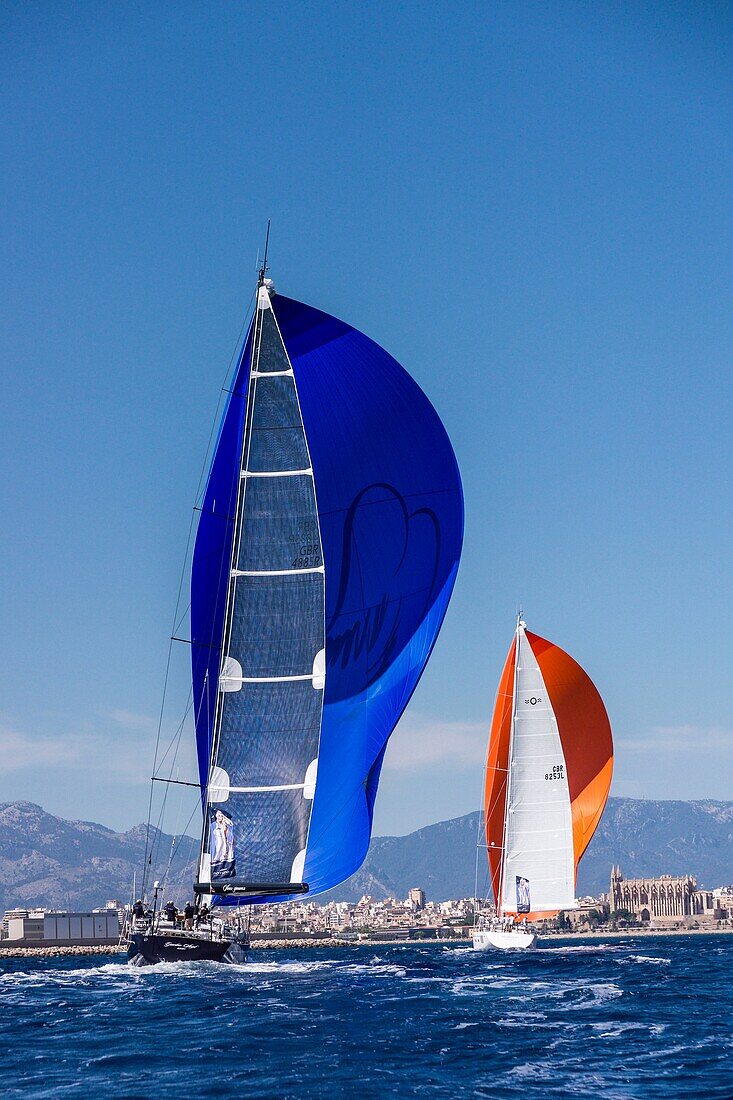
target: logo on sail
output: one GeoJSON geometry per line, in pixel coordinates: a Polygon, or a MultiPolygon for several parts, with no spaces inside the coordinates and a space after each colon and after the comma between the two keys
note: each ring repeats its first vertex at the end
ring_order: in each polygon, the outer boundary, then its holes
{"type": "Polygon", "coordinates": [[[211,864],[211,877],[212,881],[235,877],[236,873],[233,820],[220,809],[211,809],[210,840],[211,864]]]}
{"type": "Polygon", "coordinates": [[[523,876],[516,876],[517,914],[528,913],[531,911],[530,895],[530,883],[529,879],[523,876]]]}
{"type": "Polygon", "coordinates": [[[439,572],[441,553],[441,534],[437,513],[426,507],[412,509],[399,491],[388,483],[373,483],[361,490],[352,501],[345,518],[342,535],[341,562],[336,601],[327,625],[329,664],[335,671],[347,669],[352,662],[364,661],[369,683],[373,683],[383,674],[407,640],[403,634],[402,611],[410,603],[414,603],[422,620],[432,605],[439,572]],[[378,538],[381,554],[372,553],[378,538]]]}

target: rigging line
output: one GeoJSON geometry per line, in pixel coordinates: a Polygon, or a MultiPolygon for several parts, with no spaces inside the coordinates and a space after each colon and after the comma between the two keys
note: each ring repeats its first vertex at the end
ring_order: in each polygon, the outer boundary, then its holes
{"type": "MultiPolygon", "coordinates": [[[[219,585],[224,578],[225,560],[227,556],[226,592],[220,639],[222,653],[228,652],[231,642],[235,593],[232,583],[231,572],[234,562],[239,560],[239,552],[242,536],[247,480],[238,476],[232,481],[231,490],[232,496],[236,495],[230,555],[221,554],[219,574],[219,585]]],[[[264,331],[264,309],[260,309],[259,294],[264,281],[264,273],[261,272],[256,292],[256,301],[251,327],[252,335],[249,360],[250,374],[244,411],[241,446],[238,455],[238,472],[248,469],[249,465],[257,390],[257,378],[252,379],[252,370],[259,367],[264,331]]],[[[211,767],[218,752],[224,701],[222,693],[218,691],[218,679],[217,675],[217,693],[214,704],[213,723],[208,730],[208,759],[211,767]]],[[[203,808],[200,859],[203,855],[207,839],[208,797],[203,808]]],[[[214,625],[216,616],[212,616],[211,639],[213,644],[214,625]]]]}
{"type": "Polygon", "coordinates": [[[194,782],[175,780],[157,776],[151,776],[151,782],[159,782],[176,785],[202,789],[202,784],[194,782]]]}
{"type": "MultiPolygon", "coordinates": [[[[189,837],[190,843],[187,857],[183,862],[181,871],[174,894],[175,897],[180,897],[183,891],[183,886],[184,878],[187,874],[193,861],[194,846],[197,842],[195,838],[189,837]]],[[[187,890],[186,896],[189,894],[187,890]]],[[[193,812],[191,816],[193,817],[193,812]]]]}
{"type": "MultiPolygon", "coordinates": [[[[168,861],[163,879],[163,892],[165,892],[170,875],[173,857],[175,849],[176,839],[175,833],[172,838],[168,861]]],[[[180,821],[181,814],[183,803],[184,792],[181,790],[177,811],[174,818],[176,822],[180,821]]]]}
{"type": "Polygon", "coordinates": [[[169,869],[184,839],[189,839],[189,858],[184,862],[180,877],[178,890],[180,891],[182,887],[183,878],[189,868],[189,864],[192,862],[193,850],[193,846],[199,842],[194,838],[187,835],[187,830],[191,823],[198,807],[198,799],[186,823],[178,837],[174,839],[169,860],[169,869]]]}
{"type": "MultiPolygon", "coordinates": [[[[178,728],[161,761],[161,765],[175,744],[175,751],[171,763],[169,774],[169,782],[172,778],[172,772],[176,765],[177,758],[180,747],[184,725],[189,710],[192,703],[192,687],[189,692],[189,701],[183,718],[178,728]]],[[[162,835],[162,830],[163,818],[166,806],[168,793],[167,787],[163,798],[157,822],[158,836],[153,842],[153,846],[151,852],[151,865],[155,854],[162,835]]],[[[151,789],[153,788],[153,784],[151,780],[151,789]]]]}
{"type": "MultiPolygon", "coordinates": [[[[481,796],[479,802],[479,810],[477,820],[476,843],[475,866],[474,895],[474,925],[476,917],[476,906],[478,898],[478,884],[479,872],[478,868],[480,841],[482,829],[486,833],[485,792],[488,764],[488,756],[482,772],[482,779],[481,796]]],[[[488,844],[487,847],[487,861],[488,859],[488,844]]]]}
{"type": "Polygon", "coordinates": [[[190,599],[180,618],[176,624],[175,624],[173,633],[175,634],[180,628],[191,608],[191,601],[190,599]]]}
{"type": "Polygon", "coordinates": [[[169,753],[177,741],[180,740],[186,721],[193,704],[193,689],[190,687],[186,707],[180,722],[173,735],[163,755],[158,762],[158,767],[162,768],[169,753]]]}
{"type": "MultiPolygon", "coordinates": [[[[252,387],[250,375],[256,352],[257,332],[257,312],[255,308],[250,321],[250,313],[259,291],[259,285],[253,290],[248,306],[245,321],[240,332],[240,345],[246,325],[248,332],[239,355],[237,369],[230,382],[233,387],[242,367],[248,367],[246,389],[240,396],[244,401],[242,433],[246,433],[252,387]],[[249,344],[248,362],[246,353],[249,344]],[[249,340],[249,330],[251,330],[251,341],[249,340]]],[[[238,479],[232,479],[226,513],[227,523],[231,523],[232,546],[236,540],[237,507],[239,498],[240,484],[238,479]]],[[[220,650],[223,642],[223,633],[218,647],[214,645],[214,638],[217,615],[211,615],[211,628],[208,647],[212,652],[220,650]]],[[[224,575],[225,555],[221,555],[217,591],[221,592],[221,586],[224,575]]],[[[210,758],[213,747],[213,728],[209,720],[207,754],[210,758]]],[[[196,716],[197,725],[204,702],[208,699],[208,686],[205,695],[203,691],[196,716]]],[[[229,580],[227,586],[223,611],[224,615],[223,630],[226,626],[226,611],[228,604],[229,580]]],[[[216,702],[213,720],[216,726],[216,702]]],[[[231,369],[231,362],[225,381],[225,385],[231,369]]]]}
{"type": "Polygon", "coordinates": [[[186,831],[191,823],[195,814],[200,806],[197,799],[184,827],[180,834],[176,844],[175,851],[179,848],[184,839],[187,839],[193,843],[198,845],[198,839],[188,835],[186,831]]]}
{"type": "MultiPolygon", "coordinates": [[[[157,763],[164,708],[172,654],[172,643],[169,643],[165,674],[164,679],[163,696],[161,702],[154,754],[153,773],[157,770],[157,763]]],[[[151,782],[150,789],[148,812],[148,819],[146,825],[146,839],[142,878],[142,897],[145,898],[145,891],[149,854],[150,830],[152,811],[153,793],[154,789],[151,782]]],[[[152,852],[149,858],[152,862],[152,852]]]]}
{"type": "MultiPolygon", "coordinates": [[[[253,291],[250,297],[236,343],[227,367],[221,391],[224,392],[227,380],[230,376],[235,359],[239,358],[243,350],[242,343],[245,331],[249,325],[250,315],[257,291],[253,291]]],[[[214,433],[217,428],[219,419],[219,408],[221,404],[221,392],[220,394],[217,405],[199,478],[196,495],[196,500],[200,492],[208,465],[209,454],[214,433]]]]}
{"type": "MultiPolygon", "coordinates": [[[[153,847],[153,853],[151,853],[151,863],[153,858],[153,854],[156,850],[162,838],[162,826],[169,790],[169,786],[167,786],[162,801],[157,824],[157,838],[154,842],[153,847]]],[[[179,732],[178,741],[171,765],[170,775],[172,776],[172,772],[175,766],[180,745],[181,739],[179,732]]],[[[182,725],[180,728],[182,732],[182,725]]]]}
{"type": "MultiPolygon", "coordinates": [[[[169,642],[163,690],[154,755],[153,774],[157,771],[158,759],[157,759],[169,678],[172,653],[172,641],[169,642]]],[[[205,453],[200,472],[193,505],[196,505],[204,479],[213,440],[219,418],[219,411],[221,403],[221,392],[220,392],[208,439],[205,453]]],[[[182,589],[188,560],[195,517],[195,511],[192,510],[185,553],[182,566],[175,611],[173,619],[174,625],[178,619],[182,589]]],[[[142,896],[144,897],[147,874],[153,797],[154,788],[151,782],[146,831],[146,838],[142,880],[142,896]]],[[[224,383],[229,376],[235,359],[239,354],[244,331],[248,324],[249,312],[252,306],[255,295],[254,292],[250,298],[243,323],[240,329],[236,344],[228,363],[224,383]]]]}

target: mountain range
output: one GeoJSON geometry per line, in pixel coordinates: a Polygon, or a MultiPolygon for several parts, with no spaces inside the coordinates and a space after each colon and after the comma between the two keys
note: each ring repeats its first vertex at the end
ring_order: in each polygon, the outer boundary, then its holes
{"type": "MultiPolygon", "coordinates": [[[[138,892],[146,850],[152,853],[148,876],[166,877],[166,895],[181,901],[189,894],[199,840],[190,837],[176,838],[142,824],[118,833],[99,824],[62,819],[29,802],[0,803],[0,910],[21,906],[87,909],[111,899],[129,900],[135,874],[138,892]]],[[[625,877],[692,874],[701,886],[712,887],[733,882],[733,802],[703,801],[658,801],[611,798],[597,831],[581,863],[578,878],[578,896],[608,891],[611,864],[620,864],[625,877]]],[[[374,837],[366,860],[357,873],[322,898],[355,901],[364,895],[405,898],[410,887],[421,886],[429,899],[438,901],[473,895],[480,814],[474,813],[432,825],[404,836],[374,837]]],[[[479,867],[485,867],[485,857],[479,849],[479,867]]],[[[483,892],[485,873],[479,876],[479,890],[483,892]]]]}
{"type": "MultiPolygon", "coordinates": [[[[625,877],[691,874],[697,878],[698,885],[710,888],[733,882],[733,802],[697,801],[661,801],[610,798],[603,817],[578,869],[577,895],[596,895],[609,889],[611,864],[619,864],[625,877]]],[[[410,886],[422,886],[428,898],[435,900],[472,896],[474,890],[477,842],[482,841],[479,812],[428,826],[406,836],[373,838],[365,863],[356,874],[328,895],[353,901],[367,893],[379,898],[387,896],[404,897],[410,886]]],[[[479,850],[479,893],[486,893],[485,850],[479,850]]]]}

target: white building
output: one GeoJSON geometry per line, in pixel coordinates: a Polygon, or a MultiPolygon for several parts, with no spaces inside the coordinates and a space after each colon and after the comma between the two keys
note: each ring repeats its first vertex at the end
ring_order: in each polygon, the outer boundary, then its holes
{"type": "Polygon", "coordinates": [[[76,913],[35,910],[14,910],[6,913],[7,929],[7,941],[40,944],[90,944],[117,940],[120,933],[119,915],[116,909],[105,909],[91,912],[76,913]]]}

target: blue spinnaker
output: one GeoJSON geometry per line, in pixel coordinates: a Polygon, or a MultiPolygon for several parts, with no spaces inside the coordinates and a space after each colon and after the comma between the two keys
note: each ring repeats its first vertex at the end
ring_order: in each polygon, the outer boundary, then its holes
{"type": "MultiPolygon", "coordinates": [[[[462,541],[463,509],[459,472],[447,434],[431,404],[412,378],[390,355],[361,332],[318,310],[277,294],[271,303],[294,374],[313,472],[325,574],[326,632],[326,673],[316,787],[311,814],[303,878],[313,895],[339,884],[359,867],[368,850],[375,796],[387,742],[422,673],[444,617],[457,571],[462,541]]],[[[192,570],[192,620],[194,701],[201,783],[207,783],[217,692],[250,361],[250,337],[244,347],[221,428],[200,517],[192,570]]]]}

